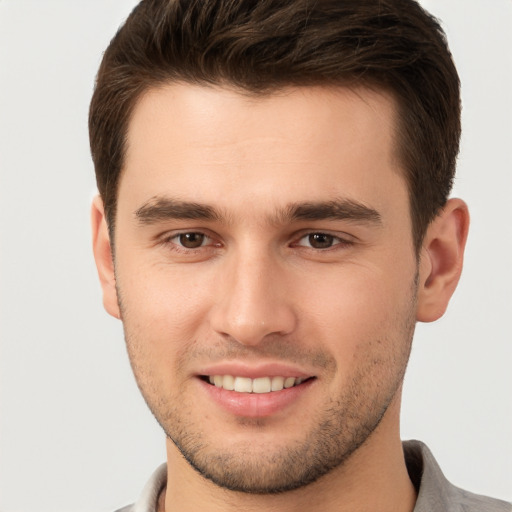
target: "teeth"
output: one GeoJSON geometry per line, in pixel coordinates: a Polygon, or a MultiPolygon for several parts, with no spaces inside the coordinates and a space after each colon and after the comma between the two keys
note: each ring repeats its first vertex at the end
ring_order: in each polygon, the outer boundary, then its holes
{"type": "Polygon", "coordinates": [[[278,376],[272,378],[271,387],[271,391],[279,391],[283,389],[284,387],[284,377],[278,377],[278,376]]]}
{"type": "Polygon", "coordinates": [[[219,386],[222,387],[227,390],[234,390],[235,388],[235,378],[229,375],[227,375],[222,378],[221,377],[222,381],[219,386]]]}
{"type": "MultiPolygon", "coordinates": [[[[234,381],[234,391],[240,392],[251,393],[253,387],[252,383],[252,379],[248,378],[240,377],[236,377],[234,381]]],[[[223,382],[222,382],[221,386],[216,384],[217,387],[223,387],[223,382]]],[[[224,377],[219,378],[223,381],[223,378],[224,377]]]]}
{"type": "Polygon", "coordinates": [[[264,378],[257,378],[253,380],[252,389],[253,393],[269,393],[271,390],[271,379],[267,377],[262,377],[264,378]]]}
{"type": "Polygon", "coordinates": [[[295,384],[295,378],[291,377],[289,377],[284,380],[284,388],[289,388],[294,386],[295,384]]]}
{"type": "Polygon", "coordinates": [[[300,384],[306,380],[305,378],[285,377],[278,376],[272,377],[262,377],[254,379],[243,377],[236,377],[229,375],[216,375],[208,377],[208,381],[215,386],[227,390],[245,393],[267,393],[287,389],[300,384]]]}

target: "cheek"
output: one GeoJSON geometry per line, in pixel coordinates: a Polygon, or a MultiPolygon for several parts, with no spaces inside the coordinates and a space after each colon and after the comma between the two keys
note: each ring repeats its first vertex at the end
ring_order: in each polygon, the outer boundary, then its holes
{"type": "Polygon", "coordinates": [[[301,325],[306,339],[318,340],[320,336],[327,349],[331,350],[342,366],[349,366],[355,357],[367,350],[371,352],[377,350],[379,346],[390,343],[403,344],[404,330],[408,332],[414,309],[414,271],[410,276],[393,279],[387,273],[373,270],[348,270],[346,272],[332,273],[329,279],[315,279],[315,287],[306,287],[301,291],[302,301],[300,308],[301,325]]]}
{"type": "Polygon", "coordinates": [[[310,281],[315,286],[303,286],[300,292],[303,306],[303,314],[307,316],[313,315],[325,327],[334,326],[338,330],[341,324],[347,328],[352,325],[362,327],[381,323],[389,316],[391,311],[401,307],[404,297],[404,293],[410,294],[410,282],[403,281],[399,282],[393,281],[385,272],[354,270],[348,269],[344,271],[334,271],[324,276],[316,276],[310,281]]]}
{"type": "Polygon", "coordinates": [[[200,279],[198,273],[184,273],[161,267],[149,268],[128,274],[121,267],[118,276],[118,290],[120,295],[124,327],[127,334],[134,333],[133,337],[144,341],[159,358],[197,339],[198,330],[211,301],[211,292],[204,284],[204,279],[200,279]]]}
{"type": "Polygon", "coordinates": [[[119,276],[118,287],[122,302],[122,317],[127,349],[131,365],[138,384],[153,411],[157,410],[159,401],[173,394],[185,383],[187,377],[181,363],[188,360],[188,355],[198,341],[201,315],[200,303],[204,300],[200,296],[200,289],[194,287],[186,293],[179,288],[185,285],[177,280],[162,276],[156,278],[148,272],[146,280],[141,278],[144,272],[137,272],[135,278],[124,280],[119,276]]]}

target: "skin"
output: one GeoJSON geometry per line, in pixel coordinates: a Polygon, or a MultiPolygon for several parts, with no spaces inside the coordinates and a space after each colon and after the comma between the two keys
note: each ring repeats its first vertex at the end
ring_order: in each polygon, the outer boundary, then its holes
{"type": "Polygon", "coordinates": [[[451,200],[429,228],[419,257],[414,253],[407,191],[394,146],[395,105],[389,95],[364,89],[292,88],[258,99],[227,89],[174,84],[148,91],[140,100],[130,121],[126,158],[118,193],[115,236],[115,265],[100,198],[93,205],[94,248],[107,311],[123,321],[130,360],[142,394],[167,435],[168,486],[159,503],[167,510],[319,510],[413,510],[415,494],[404,464],[399,433],[400,393],[416,320],[433,321],[443,314],[460,275],[468,224],[467,208],[461,200],[451,200]],[[269,414],[237,415],[212,399],[211,387],[198,377],[219,363],[250,371],[269,364],[311,377],[293,399],[269,414]]]}

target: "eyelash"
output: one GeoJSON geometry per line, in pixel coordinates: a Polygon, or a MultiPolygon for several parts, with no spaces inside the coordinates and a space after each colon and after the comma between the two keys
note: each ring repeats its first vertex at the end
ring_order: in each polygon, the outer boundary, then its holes
{"type": "Polygon", "coordinates": [[[211,248],[220,247],[221,243],[213,243],[213,238],[207,234],[203,232],[199,231],[182,231],[184,232],[174,233],[166,237],[162,240],[162,244],[167,247],[174,251],[181,253],[188,254],[202,250],[206,248],[211,248]],[[180,242],[174,241],[185,235],[197,235],[205,237],[200,246],[192,248],[188,248],[183,246],[180,242]],[[204,243],[209,241],[211,243],[204,243]]]}
{"type": "MultiPolygon", "coordinates": [[[[199,231],[182,231],[184,232],[174,233],[164,238],[162,244],[179,253],[188,254],[196,252],[200,250],[210,249],[220,247],[222,243],[211,243],[215,240],[206,233],[199,231]],[[201,243],[198,247],[185,247],[178,241],[180,237],[187,235],[197,235],[204,237],[201,243]]],[[[325,252],[333,250],[346,248],[353,245],[354,241],[349,239],[334,235],[328,232],[320,231],[310,231],[303,234],[289,245],[292,247],[300,247],[317,252],[325,252]],[[330,239],[331,245],[320,248],[311,246],[311,238],[316,236],[330,239]],[[306,239],[308,240],[308,245],[300,242],[306,239]]]]}
{"type": "Polygon", "coordinates": [[[292,244],[293,246],[304,247],[315,251],[324,252],[348,247],[354,244],[354,240],[349,240],[348,234],[346,239],[340,236],[332,234],[328,232],[320,231],[310,231],[310,232],[303,234],[298,240],[292,244]],[[332,244],[327,247],[321,248],[316,248],[311,246],[311,238],[317,236],[326,237],[331,240],[332,244]],[[310,245],[304,245],[299,243],[304,239],[308,239],[310,245]]]}

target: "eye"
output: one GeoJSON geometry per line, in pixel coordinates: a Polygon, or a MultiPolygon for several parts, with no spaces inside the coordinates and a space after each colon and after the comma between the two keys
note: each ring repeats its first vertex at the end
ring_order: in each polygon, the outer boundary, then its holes
{"type": "Polygon", "coordinates": [[[212,241],[208,236],[203,233],[197,232],[186,232],[175,235],[168,240],[171,242],[186,249],[196,249],[206,245],[212,241]]]}
{"type": "Polygon", "coordinates": [[[193,262],[204,261],[217,254],[223,245],[221,241],[213,232],[210,236],[209,230],[201,231],[180,231],[176,230],[162,234],[157,240],[157,246],[161,247],[164,251],[164,255],[169,258],[176,258],[176,261],[187,262],[193,262]]]}
{"type": "Polygon", "coordinates": [[[334,236],[328,234],[322,233],[312,233],[307,236],[308,244],[312,247],[316,249],[323,249],[327,248],[332,247],[335,240],[334,236]]]}
{"type": "Polygon", "coordinates": [[[307,234],[299,239],[296,245],[310,248],[319,250],[324,249],[328,249],[338,245],[344,246],[345,245],[350,245],[351,242],[349,241],[328,233],[318,232],[315,232],[307,234]]]}

